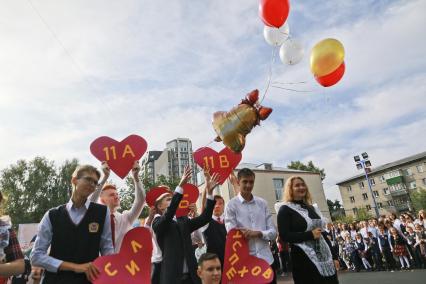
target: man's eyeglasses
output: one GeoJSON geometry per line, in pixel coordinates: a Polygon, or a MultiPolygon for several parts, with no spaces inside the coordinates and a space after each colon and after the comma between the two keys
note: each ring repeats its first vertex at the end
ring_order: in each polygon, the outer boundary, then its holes
{"type": "Polygon", "coordinates": [[[96,187],[97,186],[99,185],[98,182],[99,181],[93,178],[88,176],[84,176],[78,179],[84,179],[85,181],[86,182],[96,187]]]}

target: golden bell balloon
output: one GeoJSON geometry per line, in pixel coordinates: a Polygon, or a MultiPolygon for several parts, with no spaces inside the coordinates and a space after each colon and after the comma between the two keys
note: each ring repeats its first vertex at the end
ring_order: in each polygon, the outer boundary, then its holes
{"type": "Polygon", "coordinates": [[[344,48],[341,42],[335,39],[329,38],[321,41],[316,44],[312,49],[311,53],[310,62],[311,70],[314,76],[319,77],[327,75],[333,72],[343,63],[344,59],[344,48]]]}
{"type": "Polygon", "coordinates": [[[245,145],[245,136],[250,133],[252,129],[255,125],[258,120],[256,110],[255,108],[249,105],[245,104],[241,104],[233,108],[228,112],[224,112],[222,111],[214,113],[213,118],[213,126],[216,132],[225,145],[233,151],[237,153],[241,152],[245,145]]]}
{"type": "Polygon", "coordinates": [[[259,124],[259,121],[267,118],[272,111],[272,109],[263,107],[256,104],[258,97],[258,89],[250,93],[239,105],[234,107],[228,112],[220,111],[213,114],[213,127],[218,136],[215,140],[218,141],[222,141],[230,149],[236,153],[241,152],[244,148],[247,134],[249,134],[254,127],[259,124]],[[260,116],[259,110],[261,110],[261,114],[260,116]]]}

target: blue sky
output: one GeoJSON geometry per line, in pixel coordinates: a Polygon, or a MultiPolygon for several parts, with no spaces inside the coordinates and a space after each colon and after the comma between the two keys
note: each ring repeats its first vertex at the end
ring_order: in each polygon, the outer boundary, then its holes
{"type": "MultiPolygon", "coordinates": [[[[250,0],[181,1],[159,0],[88,1],[18,0],[1,2],[0,19],[0,134],[2,138],[0,150],[0,169],[21,158],[29,159],[39,154],[59,162],[75,156],[83,162],[97,163],[89,152],[89,144],[98,136],[107,135],[118,140],[135,133],[145,137],[151,150],[163,150],[166,142],[177,137],[191,137],[195,149],[211,142],[215,135],[211,125],[211,114],[219,110],[228,110],[237,103],[251,90],[257,88],[263,93],[267,82],[271,48],[263,39],[263,25],[258,16],[258,1],[250,0]]],[[[249,135],[242,161],[255,163],[270,162],[283,167],[292,160],[312,161],[326,170],[325,191],[329,198],[339,198],[335,182],[357,173],[351,157],[367,150],[375,166],[425,150],[426,106],[426,40],[424,36],[426,1],[305,1],[292,1],[289,22],[291,36],[302,41],[305,51],[304,59],[296,66],[285,66],[277,59],[273,67],[272,80],[282,82],[308,82],[294,87],[313,92],[297,93],[271,88],[262,104],[275,109],[270,117],[249,135]],[[339,84],[330,88],[323,88],[316,84],[309,70],[309,52],[314,43],[329,37],[338,38],[345,47],[346,74],[339,84]]],[[[219,149],[221,144],[209,145],[219,149]]]]}

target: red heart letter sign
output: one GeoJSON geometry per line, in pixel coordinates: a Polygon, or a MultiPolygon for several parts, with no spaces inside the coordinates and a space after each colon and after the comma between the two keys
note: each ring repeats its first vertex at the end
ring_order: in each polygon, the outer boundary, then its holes
{"type": "Polygon", "coordinates": [[[237,229],[233,229],[228,232],[227,236],[225,252],[224,267],[222,275],[222,282],[220,283],[226,284],[230,283],[235,284],[257,284],[270,283],[273,279],[273,273],[274,273],[269,265],[265,260],[249,255],[249,250],[248,243],[241,232],[237,229]]]}
{"type": "Polygon", "coordinates": [[[121,178],[124,179],[131,169],[132,169],[134,161],[139,160],[146,151],[147,149],[147,143],[144,138],[137,135],[131,135],[120,142],[106,136],[99,137],[91,143],[90,148],[91,153],[100,161],[106,161],[111,170],[121,178]]]}
{"type": "Polygon", "coordinates": [[[190,212],[189,205],[196,202],[199,196],[199,191],[197,187],[195,185],[187,183],[187,184],[183,185],[183,197],[180,201],[179,206],[175,214],[176,217],[186,216],[190,212]]]}
{"type": "Polygon", "coordinates": [[[198,165],[204,169],[208,169],[211,175],[218,172],[219,178],[219,183],[222,184],[227,179],[230,174],[240,162],[242,158],[242,153],[234,153],[233,151],[226,147],[218,153],[214,150],[208,147],[203,147],[196,150],[193,155],[195,161],[198,165]]]}
{"type": "Polygon", "coordinates": [[[100,273],[99,277],[92,283],[96,284],[106,284],[129,283],[150,283],[151,267],[152,244],[151,233],[147,228],[142,227],[138,227],[129,231],[125,236],[119,254],[98,257],[94,262],[94,265],[99,269],[100,273]]]}

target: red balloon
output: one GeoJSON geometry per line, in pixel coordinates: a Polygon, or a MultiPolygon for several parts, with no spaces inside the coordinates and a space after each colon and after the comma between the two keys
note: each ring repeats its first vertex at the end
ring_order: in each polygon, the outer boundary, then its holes
{"type": "Polygon", "coordinates": [[[259,14],[264,23],[268,26],[272,26],[278,28],[282,26],[285,22],[288,16],[290,7],[289,0],[260,0],[259,7],[259,14]]]}
{"type": "Polygon", "coordinates": [[[344,74],[345,70],[345,63],[343,62],[336,70],[331,73],[328,74],[320,77],[315,77],[315,78],[319,84],[325,87],[329,87],[335,84],[340,81],[344,74]]]}

